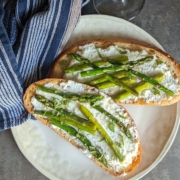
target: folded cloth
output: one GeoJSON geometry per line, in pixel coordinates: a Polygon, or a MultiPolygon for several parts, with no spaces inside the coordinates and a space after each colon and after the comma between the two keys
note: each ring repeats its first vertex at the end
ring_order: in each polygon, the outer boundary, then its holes
{"type": "MultiPolygon", "coordinates": [[[[46,77],[49,68],[53,61],[59,54],[62,50],[75,27],[78,21],[81,12],[82,0],[1,0],[0,3],[0,130],[4,130],[23,123],[30,117],[24,107],[22,99],[24,92],[28,85],[38,80],[46,77]]],[[[87,4],[87,1],[83,2],[87,4]]]]}

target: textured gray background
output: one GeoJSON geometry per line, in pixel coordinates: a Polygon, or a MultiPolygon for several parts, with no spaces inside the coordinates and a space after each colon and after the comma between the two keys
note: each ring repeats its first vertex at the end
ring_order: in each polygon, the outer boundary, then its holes
{"type": "MultiPolygon", "coordinates": [[[[146,0],[145,5],[142,11],[132,22],[140,27],[146,31],[156,39],[163,47],[166,51],[170,54],[180,63],[180,0],[146,0]]],[[[19,150],[13,138],[10,130],[5,130],[7,131],[0,132],[0,180],[47,180],[47,178],[43,175],[30,164],[25,158],[19,150]]],[[[179,130],[171,148],[163,159],[152,171],[142,178],[142,180],[176,180],[180,179],[180,130],[179,130]]],[[[83,8],[82,14],[96,14],[91,1],[88,5],[83,8]]]]}

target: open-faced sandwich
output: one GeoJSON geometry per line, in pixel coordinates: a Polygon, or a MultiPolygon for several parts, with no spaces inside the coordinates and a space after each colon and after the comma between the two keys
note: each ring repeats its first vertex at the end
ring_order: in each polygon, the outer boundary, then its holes
{"type": "Polygon", "coordinates": [[[96,88],[70,80],[55,79],[45,79],[34,83],[28,87],[24,95],[24,105],[28,112],[33,115],[37,119],[49,127],[82,151],[87,156],[107,171],[115,176],[123,176],[129,173],[140,163],[141,157],[141,146],[137,129],[133,120],[125,109],[121,106],[115,103],[112,98],[96,89],[96,88]]]}
{"type": "Polygon", "coordinates": [[[180,67],[177,63],[171,56],[160,50],[153,47],[128,42],[103,40],[93,40],[89,41],[82,41],[77,43],[66,50],[60,55],[53,65],[48,76],[54,78],[60,78],[69,79],[96,87],[101,91],[111,96],[118,104],[123,104],[159,105],[157,106],[170,105],[180,100],[180,67]]]}

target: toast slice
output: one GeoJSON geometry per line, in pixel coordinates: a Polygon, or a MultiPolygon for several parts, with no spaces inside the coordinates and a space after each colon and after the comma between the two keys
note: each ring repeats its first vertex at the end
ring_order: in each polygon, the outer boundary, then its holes
{"type": "Polygon", "coordinates": [[[119,40],[90,40],[88,41],[81,41],[75,44],[61,53],[50,69],[48,77],[69,79],[96,87],[101,91],[111,96],[117,103],[122,104],[156,105],[159,106],[169,105],[175,103],[180,100],[180,66],[170,55],[157,48],[145,45],[143,45],[131,42],[123,42],[119,40]]]}
{"type": "Polygon", "coordinates": [[[34,116],[38,120],[49,127],[83,152],[87,157],[92,159],[92,160],[106,171],[115,176],[125,176],[135,169],[141,161],[141,145],[137,129],[133,120],[126,110],[121,106],[115,103],[109,96],[95,88],[87,85],[75,82],[71,80],[57,79],[45,79],[34,83],[28,87],[23,97],[24,105],[28,112],[34,116]]]}

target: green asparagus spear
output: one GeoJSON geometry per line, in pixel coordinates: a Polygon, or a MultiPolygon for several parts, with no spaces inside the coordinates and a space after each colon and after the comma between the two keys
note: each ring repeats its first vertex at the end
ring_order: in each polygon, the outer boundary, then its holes
{"type": "Polygon", "coordinates": [[[105,75],[105,79],[106,78],[113,83],[119,86],[123,89],[131,93],[136,96],[138,96],[138,92],[135,90],[131,88],[124,83],[119,79],[113,77],[106,73],[105,75]]]}
{"type": "MultiPolygon", "coordinates": [[[[90,62],[89,60],[84,58],[81,56],[77,54],[70,54],[71,57],[76,57],[76,59],[82,63],[84,64],[80,64],[72,66],[66,69],[65,68],[65,73],[72,73],[77,71],[81,71],[86,69],[90,67],[93,67],[94,69],[94,65],[98,67],[108,66],[112,66],[111,65],[108,61],[103,60],[99,60],[94,62],[90,62]]],[[[126,56],[121,56],[116,58],[110,59],[110,60],[121,63],[127,62],[128,61],[128,57],[126,56]]]]}
{"type": "Polygon", "coordinates": [[[82,142],[84,146],[88,148],[89,152],[102,163],[107,167],[108,167],[108,165],[107,161],[103,155],[104,154],[100,153],[98,149],[92,145],[90,141],[83,135],[78,132],[77,130],[72,127],[68,125],[63,124],[54,118],[51,118],[50,121],[50,123],[62,129],[72,136],[76,137],[78,139],[82,142]]]}
{"type": "MultiPolygon", "coordinates": [[[[104,82],[94,85],[100,90],[113,87],[117,85],[116,84],[112,82],[108,81],[104,82]]],[[[119,80],[124,83],[127,84],[132,84],[136,82],[136,79],[134,77],[130,79],[126,77],[122,78],[119,79],[119,80]]]]}
{"type": "MultiPolygon", "coordinates": [[[[127,62],[128,63],[124,64],[129,66],[129,68],[135,67],[133,66],[138,65],[144,64],[144,63],[152,60],[153,58],[153,56],[147,56],[147,57],[139,59],[139,60],[127,62]]],[[[107,59],[108,62],[114,65],[122,65],[122,63],[114,60],[112,59],[107,59]]]]}
{"type": "Polygon", "coordinates": [[[68,56],[69,56],[74,59],[75,59],[80,62],[84,64],[87,64],[88,66],[94,68],[92,69],[100,68],[94,63],[93,63],[89,60],[85,58],[78,54],[74,53],[69,53],[68,56]]]}
{"type": "Polygon", "coordinates": [[[103,96],[99,95],[94,95],[86,94],[82,95],[72,94],[62,93],[56,90],[48,88],[44,86],[37,86],[37,89],[47,93],[54,94],[62,97],[66,99],[75,101],[84,102],[95,102],[103,99],[103,96]]]}
{"type": "Polygon", "coordinates": [[[91,126],[85,122],[84,123],[80,123],[80,122],[73,120],[75,119],[69,119],[71,118],[64,116],[66,115],[60,114],[56,111],[42,111],[36,110],[32,113],[35,114],[36,114],[44,116],[50,118],[50,119],[53,118],[60,121],[61,122],[65,124],[71,125],[77,128],[85,131],[91,133],[89,134],[94,134],[96,130],[96,126],[95,125],[91,125],[91,126]]]}
{"type": "Polygon", "coordinates": [[[77,132],[78,134],[77,130],[72,127],[68,125],[64,124],[55,118],[50,118],[50,124],[52,124],[64,130],[69,134],[73,136],[76,136],[77,132]]]}
{"type": "Polygon", "coordinates": [[[128,60],[128,56],[119,56],[121,57],[113,58],[106,58],[108,62],[111,62],[112,61],[120,65],[121,64],[126,63],[128,60]]]}
{"type": "MultiPolygon", "coordinates": [[[[94,79],[90,82],[85,82],[90,85],[95,85],[101,83],[109,81],[105,78],[104,77],[104,76],[100,77],[94,79]]],[[[122,71],[118,71],[114,73],[111,74],[113,77],[120,78],[127,76],[128,72],[129,71],[123,70],[122,71]]]]}
{"type": "Polygon", "coordinates": [[[144,74],[138,72],[131,69],[128,71],[135,75],[139,77],[143,80],[153,85],[157,88],[163,91],[170,96],[174,96],[174,92],[168,89],[159,83],[153,78],[149,77],[144,74]]]}
{"type": "MultiPolygon", "coordinates": [[[[86,64],[77,64],[79,65],[75,65],[70,67],[66,69],[65,68],[65,73],[72,73],[77,71],[81,71],[86,69],[90,67],[86,64]]],[[[99,67],[102,66],[108,66],[111,64],[109,62],[101,60],[97,60],[99,61],[92,62],[97,66],[99,67]]]]}
{"type": "MultiPolygon", "coordinates": [[[[113,72],[121,70],[129,70],[127,69],[132,68],[137,65],[140,65],[151,60],[152,58],[152,56],[151,56],[135,61],[128,62],[122,65],[116,65],[108,67],[102,68],[92,69],[94,70],[83,71],[79,74],[81,74],[81,77],[91,76],[100,75],[107,72],[113,72]]],[[[111,63],[113,64],[112,60],[111,63]]]]}
{"type": "MultiPolygon", "coordinates": [[[[147,82],[144,81],[136,84],[135,85],[133,88],[139,93],[146,89],[153,87],[153,85],[147,82]]],[[[113,99],[122,100],[131,95],[131,93],[126,91],[123,91],[119,93],[114,96],[113,99]]],[[[155,76],[152,77],[158,82],[160,82],[164,79],[164,75],[163,74],[159,74],[155,76]]]]}
{"type": "Polygon", "coordinates": [[[76,115],[76,114],[68,112],[68,111],[63,108],[62,108],[60,103],[57,104],[57,102],[55,98],[53,102],[47,99],[43,96],[36,94],[35,97],[36,99],[47,107],[51,108],[62,114],[68,118],[72,119],[79,122],[80,123],[84,123],[84,122],[89,125],[92,126],[94,125],[89,121],[86,120],[88,119],[85,119],[76,115]]]}
{"type": "Polygon", "coordinates": [[[106,116],[110,118],[108,119],[110,119],[114,122],[117,123],[120,128],[121,131],[130,139],[132,139],[132,136],[126,127],[125,127],[123,123],[121,122],[115,117],[108,112],[103,108],[100,106],[96,104],[91,104],[93,108],[94,108],[106,116]]]}
{"type": "Polygon", "coordinates": [[[105,73],[108,72],[113,72],[122,70],[127,69],[127,66],[125,65],[121,65],[117,66],[114,66],[99,68],[91,70],[83,71],[80,73],[81,77],[94,76],[100,75],[105,73]]]}
{"type": "Polygon", "coordinates": [[[85,106],[81,105],[80,107],[80,111],[91,121],[96,125],[97,129],[100,133],[105,139],[109,146],[114,152],[115,154],[118,158],[121,163],[124,159],[124,155],[123,157],[121,154],[116,147],[116,146],[113,142],[112,140],[107,133],[103,128],[93,116],[93,115],[85,106]]]}

